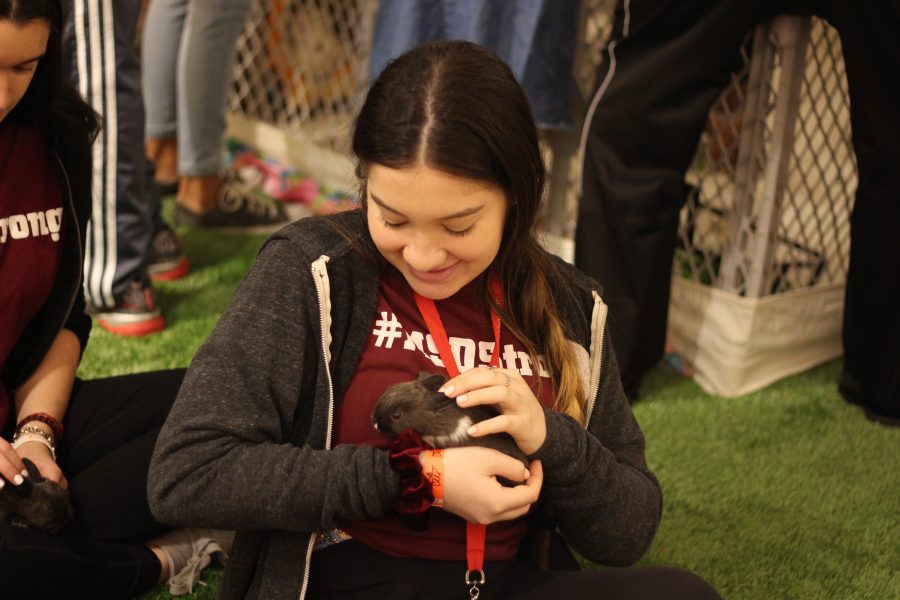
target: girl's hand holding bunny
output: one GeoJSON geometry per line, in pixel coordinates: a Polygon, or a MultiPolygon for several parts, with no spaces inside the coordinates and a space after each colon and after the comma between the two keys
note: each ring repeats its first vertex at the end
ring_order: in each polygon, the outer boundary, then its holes
{"type": "Polygon", "coordinates": [[[485,524],[514,519],[524,515],[538,499],[543,479],[540,461],[532,461],[530,469],[525,469],[520,461],[494,449],[471,446],[444,449],[444,455],[443,508],[461,517],[469,522],[485,524]],[[510,487],[501,484],[496,477],[502,477],[518,485],[510,487]]]}

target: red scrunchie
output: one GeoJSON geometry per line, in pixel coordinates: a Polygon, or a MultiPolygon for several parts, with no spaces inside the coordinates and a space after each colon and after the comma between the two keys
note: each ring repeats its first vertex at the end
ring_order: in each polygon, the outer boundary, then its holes
{"type": "Polygon", "coordinates": [[[422,440],[416,431],[409,429],[400,434],[389,447],[389,459],[391,468],[400,475],[399,496],[391,505],[404,525],[418,531],[425,529],[428,523],[428,511],[434,500],[431,486],[428,480],[424,477],[419,459],[419,452],[433,448],[428,443],[422,440]]]}

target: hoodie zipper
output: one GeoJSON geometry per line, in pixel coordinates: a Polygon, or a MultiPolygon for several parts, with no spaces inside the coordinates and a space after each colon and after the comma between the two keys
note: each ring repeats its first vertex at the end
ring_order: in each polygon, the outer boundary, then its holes
{"type": "Polygon", "coordinates": [[[596,398],[599,392],[600,379],[603,362],[603,348],[605,336],[605,325],[608,313],[608,307],[602,300],[595,290],[591,292],[594,299],[594,305],[591,322],[591,350],[590,355],[592,364],[590,369],[591,377],[590,381],[591,391],[585,417],[585,428],[588,428],[596,402],[596,398]]]}
{"type": "MultiPolygon", "coordinates": [[[[334,394],[332,377],[329,365],[331,359],[330,346],[331,340],[330,325],[331,321],[330,286],[326,265],[329,260],[328,256],[323,255],[311,264],[311,271],[315,287],[319,310],[320,326],[320,341],[329,391],[328,415],[325,447],[326,451],[331,448],[334,410],[334,394]]],[[[317,534],[313,531],[310,535],[306,554],[303,581],[298,596],[298,600],[304,600],[308,586],[312,555],[317,534]]]]}

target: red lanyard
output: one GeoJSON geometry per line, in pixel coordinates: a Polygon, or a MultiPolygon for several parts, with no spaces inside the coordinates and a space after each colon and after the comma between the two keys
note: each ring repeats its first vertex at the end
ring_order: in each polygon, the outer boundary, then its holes
{"type": "MultiPolygon", "coordinates": [[[[439,355],[451,378],[459,375],[459,370],[451,350],[447,334],[433,299],[423,297],[414,291],[414,295],[417,306],[438,349],[439,355]]],[[[495,340],[495,347],[490,362],[491,367],[499,367],[500,347],[500,334],[501,324],[499,316],[492,310],[490,312],[493,332],[495,340]]],[[[490,292],[499,305],[501,300],[499,283],[492,279],[490,292]]]]}
{"type": "MultiPolygon", "coordinates": [[[[447,371],[451,378],[459,375],[459,369],[451,349],[445,328],[433,300],[422,296],[413,291],[417,306],[433,339],[447,371]]],[[[483,567],[486,537],[486,528],[483,524],[467,523],[466,531],[467,537],[467,565],[466,582],[470,587],[469,593],[471,598],[478,598],[479,592],[478,585],[485,583],[483,567]]],[[[492,309],[490,313],[495,344],[490,363],[492,367],[499,367],[501,320],[492,309]]],[[[490,284],[491,293],[497,305],[502,305],[502,295],[498,278],[492,278],[490,284]]]]}

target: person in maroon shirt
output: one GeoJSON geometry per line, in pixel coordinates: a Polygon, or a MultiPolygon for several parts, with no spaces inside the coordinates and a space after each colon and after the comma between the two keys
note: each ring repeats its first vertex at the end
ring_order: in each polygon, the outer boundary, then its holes
{"type": "Polygon", "coordinates": [[[149,482],[151,509],[164,520],[185,523],[195,520],[238,531],[220,591],[220,598],[407,598],[461,599],[479,579],[482,599],[719,598],[713,587],[695,574],[665,567],[579,571],[566,545],[593,561],[621,567],[633,564],[647,551],[660,520],[663,496],[644,455],[644,438],[623,391],[607,334],[607,312],[597,284],[540,246],[536,233],[545,177],[535,121],[526,96],[508,66],[492,52],[472,43],[447,41],[423,45],[390,62],[369,90],[352,135],[362,207],[342,214],[296,221],[269,239],[211,335],[195,356],[154,451],[149,482]],[[528,464],[496,450],[472,444],[434,449],[409,428],[393,440],[372,428],[373,407],[389,385],[414,379],[422,372],[449,376],[435,402],[494,406],[500,414],[476,424],[450,427],[458,437],[507,433],[528,459],[528,464]]]}
{"type": "MultiPolygon", "coordinates": [[[[44,478],[67,490],[74,512],[59,531],[0,524],[0,596],[53,598],[134,596],[182,571],[192,553],[223,549],[209,530],[174,531],[154,518],[147,507],[146,475],[154,443],[183,378],[183,369],[83,381],[74,376],[91,329],[83,292],[83,241],[90,211],[91,145],[99,126],[96,115],[62,79],[60,37],[62,10],[59,0],[0,0],[0,361],[0,494],[15,495],[31,476],[23,460],[28,459],[44,478]]],[[[188,586],[195,581],[193,569],[186,577],[188,586]]]]}

